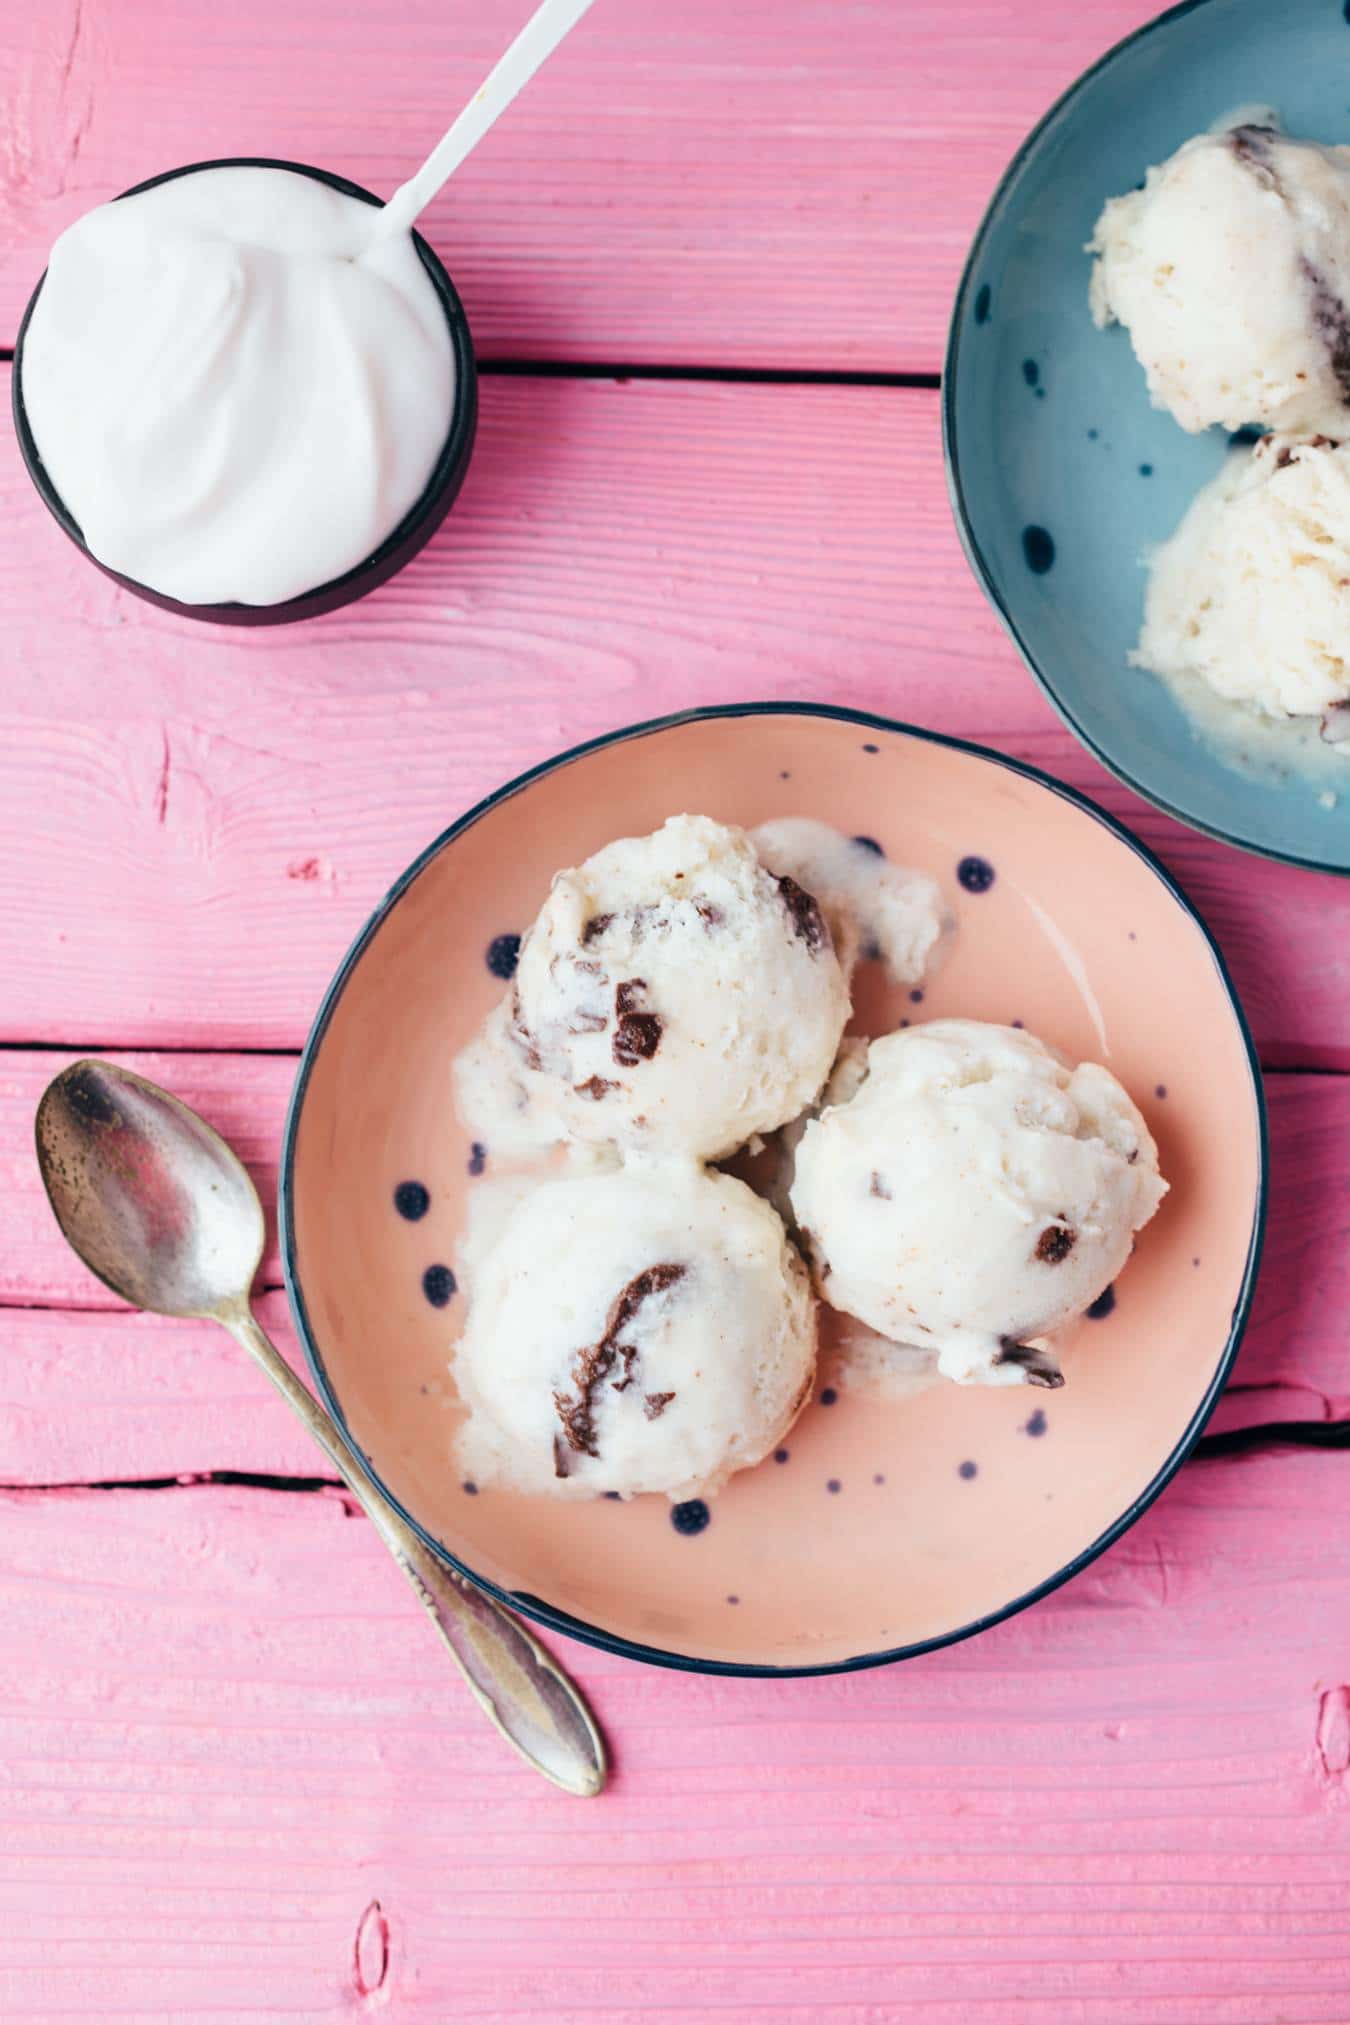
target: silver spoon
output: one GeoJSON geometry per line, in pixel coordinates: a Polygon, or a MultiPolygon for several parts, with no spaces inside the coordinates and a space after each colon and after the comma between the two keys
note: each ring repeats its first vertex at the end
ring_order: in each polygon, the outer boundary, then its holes
{"type": "Polygon", "coordinates": [[[263,1211],[253,1183],[235,1153],[197,1114],[156,1085],[110,1063],[85,1059],[66,1068],[46,1089],[36,1115],[37,1152],[43,1182],[63,1235],[88,1267],[123,1299],[155,1314],[216,1320],[255,1358],[353,1492],[412,1586],[488,1718],[515,1749],[554,1783],[576,1796],[596,1796],[605,1784],[607,1756],[598,1729],[578,1690],[519,1621],[434,1556],[404,1521],[345,1443],[335,1424],[272,1345],[253,1313],[249,1297],[265,1244],[263,1211]]]}

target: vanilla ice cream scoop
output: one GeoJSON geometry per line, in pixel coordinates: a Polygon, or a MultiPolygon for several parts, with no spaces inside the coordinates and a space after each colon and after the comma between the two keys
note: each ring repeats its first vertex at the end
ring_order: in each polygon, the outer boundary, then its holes
{"type": "Polygon", "coordinates": [[[1336,739],[1350,693],[1350,448],[1318,436],[1307,440],[1265,437],[1251,450],[1234,450],[1218,475],[1193,501],[1176,532],[1152,557],[1145,620],[1133,661],[1175,682],[1198,678],[1220,696],[1274,717],[1323,716],[1328,735],[1336,739]]]}
{"type": "Polygon", "coordinates": [[[1127,328],[1155,405],[1166,409],[1188,430],[1261,424],[1275,429],[1350,435],[1350,150],[1287,138],[1267,116],[1196,137],[1148,174],[1142,188],[1107,202],[1088,248],[1096,257],[1089,291],[1092,314],[1099,327],[1117,321],[1127,328]]]}
{"type": "Polygon", "coordinates": [[[898,983],[915,985],[935,967],[954,922],[944,907],[939,886],[929,875],[889,861],[875,838],[847,835],[826,823],[806,817],[784,817],[762,824],[750,834],[757,853],[772,874],[789,876],[815,896],[825,916],[842,968],[850,976],[861,957],[882,961],[898,983]]]}
{"type": "Polygon", "coordinates": [[[456,1065],[460,1113],[473,1130],[501,1115],[501,1089],[510,1087],[514,1138],[614,1144],[623,1150],[719,1158],[797,1115],[815,1099],[830,1070],[849,1011],[848,988],[821,908],[796,880],[767,872],[745,833],[700,816],[681,815],[650,836],[619,840],[555,879],[541,912],[524,938],[508,1007],[456,1065]]]}
{"type": "Polygon", "coordinates": [[[854,1091],[808,1124],[798,1148],[790,1201],[823,1298],[896,1342],[936,1349],[940,1373],[959,1382],[1060,1384],[1059,1365],[1043,1341],[1086,1309],[1116,1277],[1165,1193],[1154,1142],[1130,1096],[1105,1068],[1088,1063],[1072,1070],[1059,1055],[1025,1031],[966,1020],[940,1020],[871,1042],[863,1076],[855,1063],[843,1087],[854,1091]]]}
{"type": "Polygon", "coordinates": [[[680,1161],[518,1187],[467,1254],[468,1320],[453,1362],[456,1386],[470,1414],[459,1438],[459,1461],[472,1480],[564,1497],[657,1492],[678,1500],[715,1491],[732,1473],[761,1461],[781,1440],[811,1390],[816,1354],[815,1312],[807,1273],[775,1213],[738,1180],[680,1161]]]}

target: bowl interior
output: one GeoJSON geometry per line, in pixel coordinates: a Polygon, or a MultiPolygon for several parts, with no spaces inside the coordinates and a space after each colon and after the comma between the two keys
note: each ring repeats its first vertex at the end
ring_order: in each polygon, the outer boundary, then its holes
{"type": "MultiPolygon", "coordinates": [[[[1325,771],[1282,770],[1256,751],[1243,760],[1201,735],[1161,681],[1126,664],[1142,618],[1145,551],[1171,534],[1189,501],[1225,458],[1228,438],[1221,430],[1193,438],[1151,403],[1124,330],[1096,331],[1086,306],[1090,263],[1083,250],[1105,199],[1129,190],[1180,144],[1243,104],[1274,105],[1289,131],[1326,142],[1350,141],[1350,28],[1334,0],[1203,0],[1144,29],[1083,80],[1026,145],[999,193],[976,245],[957,307],[948,362],[948,448],[954,497],[973,559],[1028,659],[1069,724],[1104,761],[1147,796],[1198,826],[1264,853],[1339,871],[1350,869],[1350,795],[1324,807],[1325,771]],[[1054,546],[1050,569],[1030,568],[1023,534],[1028,528],[1045,530],[1054,546]]],[[[1032,562],[1045,563],[1045,544],[1032,536],[1032,562]]]]}
{"type": "Polygon", "coordinates": [[[1013,1604],[1089,1550],[1167,1465],[1222,1366],[1241,1302],[1261,1186],[1261,1113],[1242,1027],[1204,931],[1145,858],[1085,806],[990,756],[859,720],[791,711],[681,721],[604,745],[527,782],[437,848],[386,909],[331,1000],[296,1107],[286,1196],[292,1278],[329,1391],[386,1484],[432,1537],[491,1583],[606,1635],[695,1660],[749,1665],[822,1666],[942,1637],[1013,1604]],[[451,1450],[458,1412],[446,1369],[463,1297],[437,1309],[422,1291],[427,1266],[454,1266],[472,1177],[470,1148],[451,1101],[450,1059],[504,989],[484,963],[492,939],[527,925],[555,869],[685,808],[746,825],[798,811],[877,837],[890,855],[936,874],[960,921],[953,955],[917,1006],[865,966],[856,1025],[879,1032],[906,1018],[961,1014],[1024,1024],[1076,1056],[1106,1060],[1144,1104],[1174,1190],[1142,1240],[1108,1318],[1082,1322],[1065,1344],[1069,1381],[1062,1391],[935,1388],[904,1400],[841,1389],[836,1404],[811,1403],[788,1440],[789,1458],[734,1478],[697,1537],[677,1534],[664,1498],[574,1505],[464,1487],[451,1450]],[[954,874],[966,854],[985,856],[997,873],[987,893],[965,894],[954,874]],[[396,1214],[393,1191],[406,1179],[425,1184],[432,1206],[417,1223],[396,1214]]]}

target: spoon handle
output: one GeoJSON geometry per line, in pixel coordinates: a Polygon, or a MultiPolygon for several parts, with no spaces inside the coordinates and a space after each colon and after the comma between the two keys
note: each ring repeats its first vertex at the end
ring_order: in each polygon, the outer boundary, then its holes
{"type": "Polygon", "coordinates": [[[603,1739],[579,1691],[521,1622],[436,1557],[394,1508],[346,1444],[329,1414],[294,1374],[247,1306],[219,1316],[234,1337],[257,1361],[336,1468],[371,1519],[463,1673],[479,1705],[504,1738],[548,1779],[571,1794],[589,1798],[602,1791],[607,1773],[603,1739]]]}

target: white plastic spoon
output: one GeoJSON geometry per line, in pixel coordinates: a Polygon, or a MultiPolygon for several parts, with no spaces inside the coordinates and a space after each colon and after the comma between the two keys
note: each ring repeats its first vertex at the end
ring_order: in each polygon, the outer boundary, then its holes
{"type": "Polygon", "coordinates": [[[416,174],[398,188],[380,214],[372,235],[372,245],[409,227],[592,4],[592,0],[544,0],[416,174]]]}

